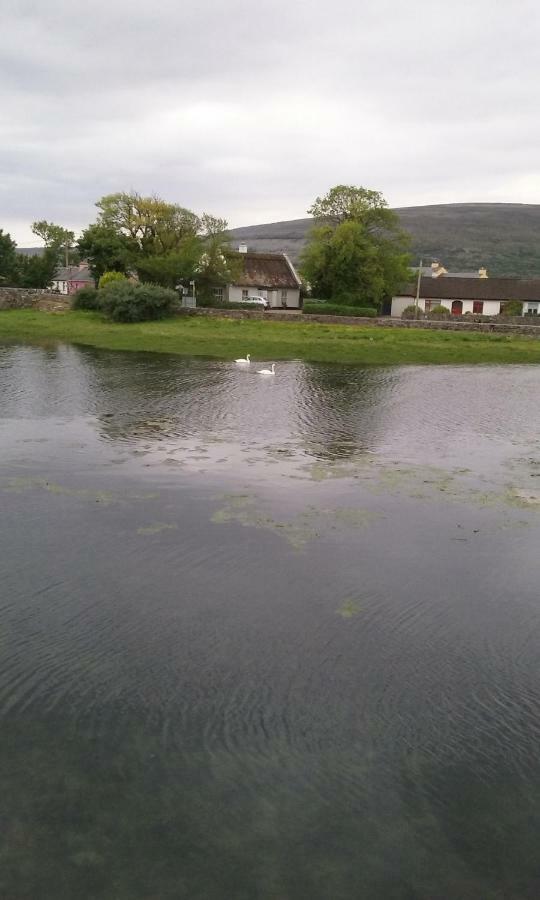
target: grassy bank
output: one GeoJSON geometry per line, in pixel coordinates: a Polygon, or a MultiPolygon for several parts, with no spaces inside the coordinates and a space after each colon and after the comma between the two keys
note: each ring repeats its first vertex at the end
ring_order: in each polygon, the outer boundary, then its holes
{"type": "Polygon", "coordinates": [[[127,325],[108,322],[97,313],[79,312],[49,313],[30,310],[0,311],[0,341],[35,342],[67,342],[117,350],[162,352],[230,359],[250,353],[254,360],[277,360],[298,358],[315,361],[365,364],[480,363],[540,363],[540,340],[533,338],[469,332],[463,333],[406,329],[391,329],[374,326],[349,326],[190,317],[127,325]]]}

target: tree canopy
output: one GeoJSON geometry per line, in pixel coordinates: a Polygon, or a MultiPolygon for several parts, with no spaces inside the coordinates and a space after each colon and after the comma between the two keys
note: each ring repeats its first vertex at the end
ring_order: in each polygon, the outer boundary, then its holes
{"type": "Polygon", "coordinates": [[[0,284],[8,284],[16,280],[18,269],[18,259],[16,249],[16,244],[9,234],[0,229],[0,284]]]}
{"type": "Polygon", "coordinates": [[[398,217],[388,206],[380,192],[359,187],[339,185],[330,190],[324,197],[317,197],[309,212],[318,220],[301,260],[301,272],[310,285],[314,294],[322,299],[351,304],[379,306],[386,296],[391,296],[408,277],[408,238],[399,225],[398,217]]]}

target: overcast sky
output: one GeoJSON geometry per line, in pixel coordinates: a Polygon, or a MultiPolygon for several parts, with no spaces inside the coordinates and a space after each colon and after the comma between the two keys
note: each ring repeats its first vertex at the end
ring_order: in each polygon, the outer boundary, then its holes
{"type": "Polygon", "coordinates": [[[231,226],[302,217],[314,198],[338,183],[359,184],[382,191],[392,206],[469,201],[540,202],[540,122],[538,97],[540,10],[536,0],[306,0],[167,0],[139,5],[131,0],[0,0],[0,225],[22,245],[37,244],[28,224],[41,217],[78,230],[95,219],[94,202],[105,193],[133,189],[227,218],[231,226]]]}

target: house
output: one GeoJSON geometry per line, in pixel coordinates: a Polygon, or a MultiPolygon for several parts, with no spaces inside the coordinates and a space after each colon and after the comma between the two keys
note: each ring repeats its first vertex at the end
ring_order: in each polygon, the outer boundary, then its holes
{"type": "Polygon", "coordinates": [[[59,267],[55,274],[55,278],[52,283],[53,290],[63,294],[73,294],[81,288],[90,286],[94,287],[95,283],[93,278],[86,263],[82,263],[77,266],[59,267]]]}
{"type": "Polygon", "coordinates": [[[434,277],[440,277],[444,276],[452,278],[487,278],[488,274],[485,267],[481,267],[477,271],[467,272],[449,272],[439,260],[433,260],[430,267],[422,267],[422,276],[426,275],[434,277]]]}
{"type": "MultiPolygon", "coordinates": [[[[509,277],[468,277],[443,275],[439,277],[421,277],[418,307],[423,312],[428,312],[436,306],[441,305],[451,311],[452,315],[459,316],[470,313],[492,316],[499,314],[504,303],[510,301],[518,301],[522,303],[522,315],[538,315],[540,307],[540,279],[524,279],[509,277]]],[[[412,283],[400,294],[392,298],[391,316],[400,317],[405,308],[415,303],[417,285],[412,283]]]]}
{"type": "Polygon", "coordinates": [[[241,271],[234,283],[212,289],[218,301],[235,302],[246,300],[250,296],[259,296],[267,299],[270,308],[299,308],[301,281],[287,255],[283,253],[266,253],[250,251],[245,244],[241,244],[233,258],[241,262],[241,271]]]}

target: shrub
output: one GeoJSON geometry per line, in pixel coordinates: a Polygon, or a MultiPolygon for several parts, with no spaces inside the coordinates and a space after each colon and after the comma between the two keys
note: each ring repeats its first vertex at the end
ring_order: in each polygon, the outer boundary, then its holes
{"type": "Polygon", "coordinates": [[[427,318],[435,320],[448,319],[452,316],[451,311],[447,308],[441,305],[437,305],[430,310],[427,314],[427,318]]]}
{"type": "Polygon", "coordinates": [[[100,291],[102,307],[106,314],[115,321],[124,322],[135,322],[163,318],[172,314],[178,306],[178,297],[174,290],[151,284],[133,284],[125,280],[121,281],[115,280],[100,291]]]}
{"type": "Polygon", "coordinates": [[[80,289],[73,295],[72,304],[71,303],[73,309],[87,310],[96,310],[101,308],[101,298],[99,292],[94,288],[89,286],[80,289]]]}
{"type": "Polygon", "coordinates": [[[500,314],[504,316],[521,316],[522,314],[523,305],[521,301],[513,300],[511,301],[504,302],[501,306],[500,314]]]}
{"type": "Polygon", "coordinates": [[[103,273],[99,279],[98,285],[99,289],[103,289],[109,284],[116,282],[125,281],[127,280],[126,275],[122,272],[111,270],[103,273]]]}
{"type": "Polygon", "coordinates": [[[333,304],[337,304],[351,307],[352,306],[358,306],[363,308],[367,308],[368,304],[366,304],[366,298],[357,292],[351,291],[344,291],[332,297],[330,302],[333,304]]]}
{"type": "Polygon", "coordinates": [[[303,314],[314,315],[349,316],[360,317],[377,317],[377,310],[371,307],[347,306],[335,303],[313,303],[309,302],[304,304],[303,309],[303,314]]]}
{"type": "Polygon", "coordinates": [[[423,310],[419,307],[417,308],[413,303],[404,309],[401,315],[401,319],[418,319],[423,318],[423,310]]]}

